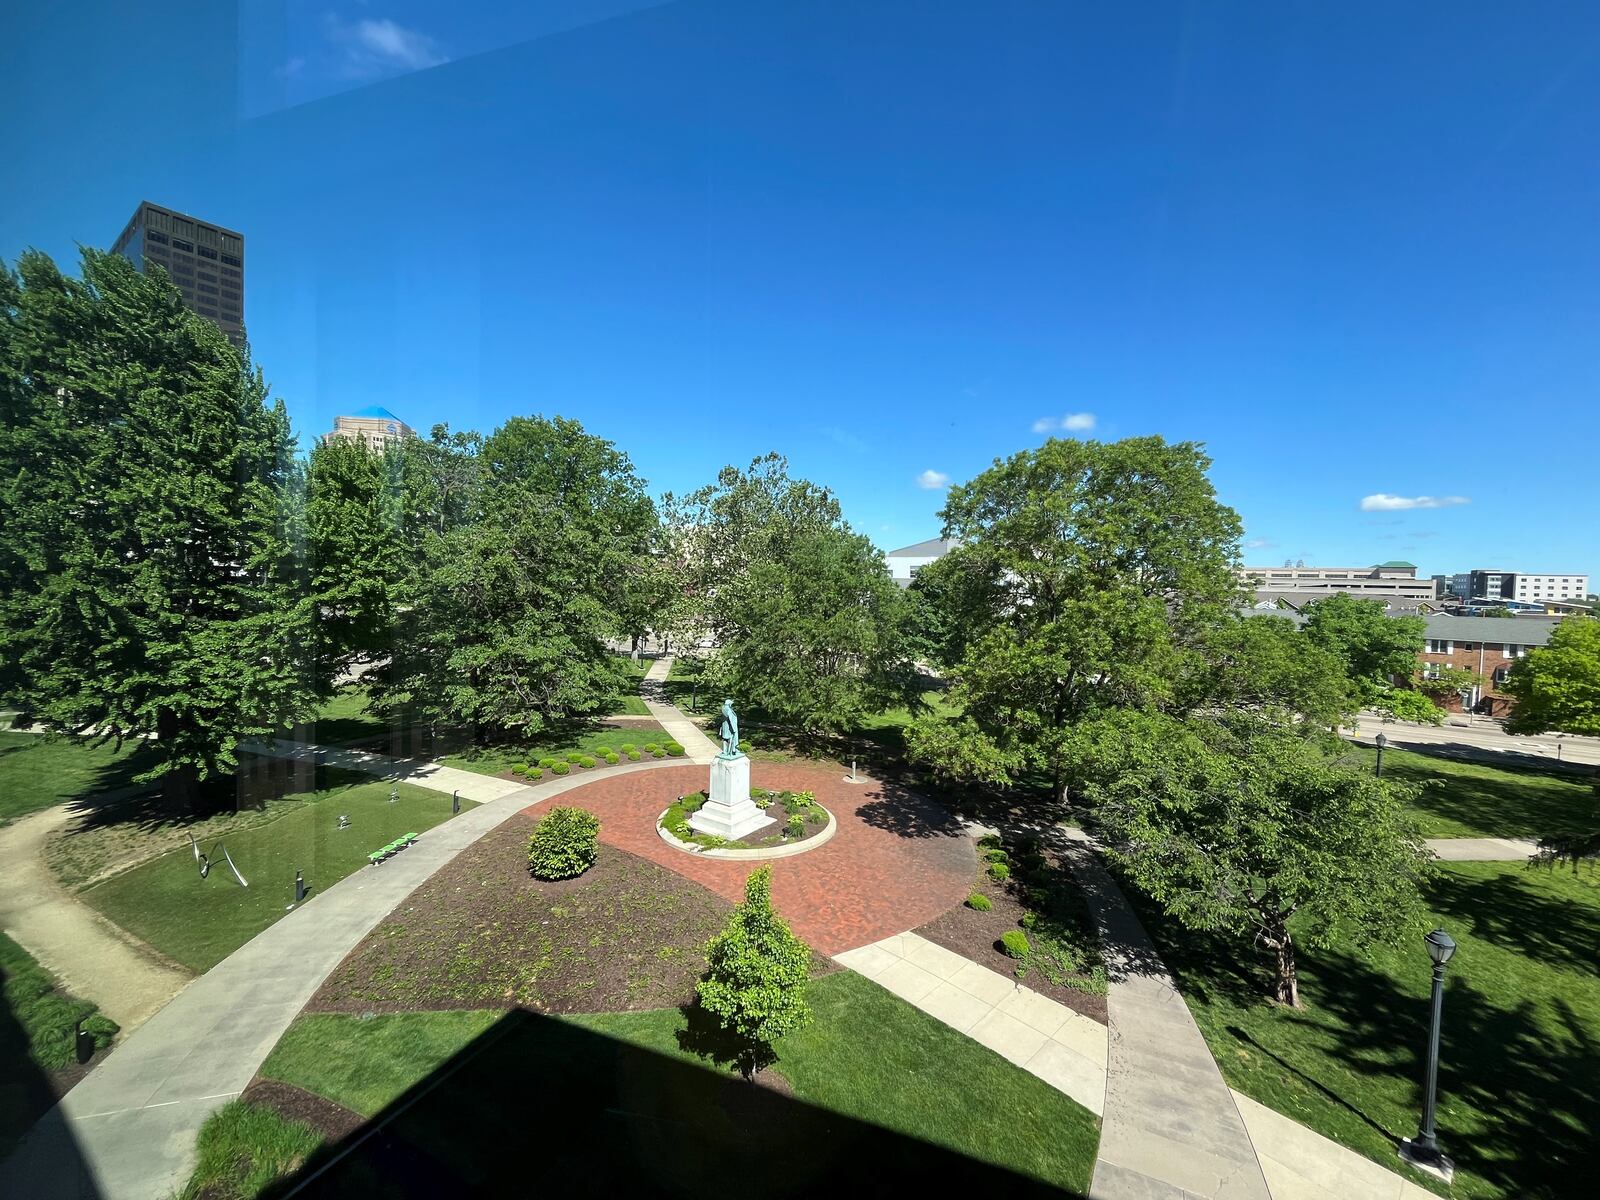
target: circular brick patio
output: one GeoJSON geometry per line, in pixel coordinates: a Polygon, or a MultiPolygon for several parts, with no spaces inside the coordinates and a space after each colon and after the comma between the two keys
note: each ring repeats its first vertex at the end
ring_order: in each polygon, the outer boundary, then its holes
{"type": "MultiPolygon", "coordinates": [[[[968,896],[977,867],[975,849],[953,814],[896,786],[866,781],[852,785],[840,779],[836,770],[807,765],[752,763],[752,786],[810,791],[834,814],[839,830],[827,844],[808,854],[772,861],[774,905],[799,935],[821,954],[833,955],[927,923],[968,896]]],[[[558,803],[589,809],[601,819],[601,840],[675,871],[733,901],[742,900],[745,877],[760,863],[714,860],[668,847],[657,834],[656,817],[672,799],[707,787],[707,767],[688,765],[596,779],[562,796],[558,803]]]]}

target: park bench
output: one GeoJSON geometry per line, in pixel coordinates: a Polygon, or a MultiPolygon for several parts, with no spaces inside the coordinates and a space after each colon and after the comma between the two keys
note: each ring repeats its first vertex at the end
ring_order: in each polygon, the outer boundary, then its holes
{"type": "Polygon", "coordinates": [[[392,842],[368,855],[369,864],[377,865],[401,850],[416,842],[418,835],[414,832],[409,832],[396,839],[392,842]]]}

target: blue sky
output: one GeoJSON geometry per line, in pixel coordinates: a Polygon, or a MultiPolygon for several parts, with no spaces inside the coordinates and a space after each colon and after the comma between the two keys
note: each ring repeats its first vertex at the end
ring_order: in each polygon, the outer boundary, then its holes
{"type": "Polygon", "coordinates": [[[247,235],[246,318],[255,353],[307,442],[340,412],[379,402],[424,431],[435,421],[487,430],[514,413],[566,414],[624,446],[655,490],[685,490],[772,448],[839,493],[851,521],[887,549],[935,534],[943,487],[1047,436],[1161,435],[1207,442],[1220,495],[1245,518],[1248,561],[1343,565],[1406,557],[1432,572],[1483,566],[1600,572],[1594,456],[1600,425],[1600,9],[1590,3],[1339,3],[662,3],[568,0],[539,4],[244,0],[240,3],[12,5],[0,17],[0,68],[11,100],[1,128],[0,258],[32,245],[70,261],[75,243],[110,244],[141,197],[232,226],[247,235]]]}

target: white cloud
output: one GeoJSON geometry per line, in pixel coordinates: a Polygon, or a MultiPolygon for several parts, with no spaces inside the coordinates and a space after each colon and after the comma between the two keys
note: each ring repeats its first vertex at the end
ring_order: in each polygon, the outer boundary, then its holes
{"type": "Polygon", "coordinates": [[[1257,549],[1270,548],[1276,544],[1264,537],[1256,537],[1247,540],[1244,544],[1245,548],[1250,549],[1257,549]]]}
{"type": "Polygon", "coordinates": [[[947,474],[930,469],[922,472],[917,478],[917,483],[920,488],[927,490],[936,490],[945,488],[949,486],[950,478],[947,474]]]}
{"type": "Polygon", "coordinates": [[[1096,425],[1096,416],[1092,413],[1083,412],[1070,414],[1060,418],[1046,417],[1036,420],[1032,426],[1034,433],[1047,433],[1059,431],[1070,432],[1086,432],[1094,429],[1096,425]]]}
{"type": "Polygon", "coordinates": [[[1427,496],[1407,497],[1382,493],[1378,493],[1363,497],[1359,506],[1362,511],[1390,511],[1416,509],[1434,509],[1468,504],[1471,500],[1462,496],[1447,496],[1439,497],[1427,496]]]}
{"type": "Polygon", "coordinates": [[[368,80],[398,72],[421,70],[447,63],[450,59],[431,35],[405,27],[388,18],[365,18],[349,23],[330,13],[326,26],[329,39],[343,50],[336,69],[350,79],[368,80]]]}

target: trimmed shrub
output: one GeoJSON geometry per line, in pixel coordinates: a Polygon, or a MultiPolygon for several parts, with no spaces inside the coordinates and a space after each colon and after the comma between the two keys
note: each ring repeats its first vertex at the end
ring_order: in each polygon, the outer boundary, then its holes
{"type": "Polygon", "coordinates": [[[563,761],[558,761],[553,763],[551,769],[554,774],[558,776],[564,776],[568,774],[571,768],[569,764],[563,761]]]}
{"type": "Polygon", "coordinates": [[[567,754],[565,759],[567,763],[574,765],[581,764],[584,756],[579,752],[572,752],[567,754]]]}
{"type": "Polygon", "coordinates": [[[537,780],[542,778],[543,772],[539,767],[533,766],[529,766],[523,774],[526,779],[533,780],[537,780]]]}
{"type": "Polygon", "coordinates": [[[1037,924],[1038,918],[1035,912],[1029,911],[1022,916],[1019,923],[1025,930],[1031,930],[1035,928],[1037,924]]]}
{"type": "Polygon", "coordinates": [[[1009,930],[1002,934],[999,940],[1002,951],[1008,956],[1018,960],[1025,957],[1031,949],[1027,936],[1020,930],[1009,930]]]}
{"type": "Polygon", "coordinates": [[[685,753],[684,747],[675,741],[668,741],[665,746],[666,753],[674,757],[681,756],[685,753]]]}
{"type": "Polygon", "coordinates": [[[631,743],[623,743],[620,747],[620,751],[625,754],[631,754],[637,750],[637,746],[631,743]]]}
{"type": "Polygon", "coordinates": [[[581,755],[578,760],[578,765],[587,768],[593,768],[596,764],[596,759],[588,755],[581,755]]]}
{"type": "Polygon", "coordinates": [[[641,753],[636,749],[626,749],[626,755],[629,760],[633,762],[637,762],[641,760],[641,753]]]}
{"type": "Polygon", "coordinates": [[[608,765],[615,765],[620,761],[620,757],[616,752],[608,751],[603,756],[608,765]]]}
{"type": "Polygon", "coordinates": [[[973,893],[966,899],[965,904],[976,911],[990,911],[993,906],[991,900],[985,895],[981,893],[973,893]]]}
{"type": "Polygon", "coordinates": [[[980,849],[997,849],[1002,847],[1002,840],[999,834],[995,833],[988,833],[979,838],[977,844],[980,849]]]}
{"type": "Polygon", "coordinates": [[[526,777],[529,771],[533,769],[532,764],[525,762],[520,762],[512,765],[510,769],[512,773],[519,776],[526,777]]]}
{"type": "Polygon", "coordinates": [[[742,752],[747,754],[751,751],[752,747],[751,743],[747,740],[740,740],[737,744],[737,748],[742,752]]]}
{"type": "Polygon", "coordinates": [[[993,863],[997,862],[1001,863],[1005,863],[1009,861],[1009,856],[1005,850],[997,848],[991,848],[984,851],[984,858],[989,862],[993,863]]]}
{"type": "Polygon", "coordinates": [[[546,756],[539,759],[537,765],[542,768],[547,770],[553,768],[556,764],[556,759],[546,756]]]}
{"type": "Polygon", "coordinates": [[[567,807],[558,807],[548,810],[535,826],[528,840],[528,859],[530,872],[539,879],[558,880],[577,876],[593,865],[597,854],[600,823],[595,815],[583,809],[567,807]]]}
{"type": "Polygon", "coordinates": [[[653,743],[646,743],[643,747],[644,752],[654,754],[660,749],[659,744],[651,742],[653,743]]]}
{"type": "Polygon", "coordinates": [[[1008,879],[1011,873],[1009,866],[1002,862],[991,862],[987,869],[988,877],[997,882],[1002,882],[1008,879]]]}
{"type": "Polygon", "coordinates": [[[666,757],[666,751],[658,748],[652,752],[652,756],[657,759],[662,759],[666,757]]]}

